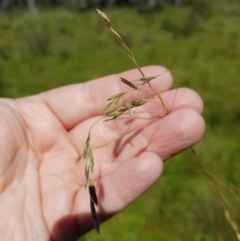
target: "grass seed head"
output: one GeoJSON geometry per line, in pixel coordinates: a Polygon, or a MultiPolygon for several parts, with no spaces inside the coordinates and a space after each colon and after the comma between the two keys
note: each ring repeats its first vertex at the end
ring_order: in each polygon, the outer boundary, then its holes
{"type": "Polygon", "coordinates": [[[139,85],[143,85],[154,79],[158,77],[158,75],[156,76],[152,76],[146,77],[148,76],[141,77],[141,78],[137,80],[139,85]]]}
{"type": "Polygon", "coordinates": [[[88,183],[89,177],[89,169],[88,171],[87,167],[85,163],[84,176],[84,185],[86,189],[88,183]]]}
{"type": "Polygon", "coordinates": [[[85,159],[84,157],[85,161],[84,177],[85,189],[88,184],[89,178],[89,173],[90,171],[93,172],[94,164],[94,159],[93,154],[91,149],[89,149],[91,148],[87,149],[85,159]]]}
{"type": "Polygon", "coordinates": [[[130,108],[132,107],[129,107],[129,104],[127,104],[122,106],[116,111],[120,111],[124,113],[126,111],[130,108]]]}
{"type": "Polygon", "coordinates": [[[125,84],[131,87],[131,88],[138,89],[137,85],[136,85],[132,82],[122,77],[120,77],[120,80],[125,84]]]}
{"type": "Polygon", "coordinates": [[[118,110],[117,111],[111,112],[108,116],[109,118],[110,116],[110,118],[104,121],[104,122],[112,120],[117,118],[123,114],[124,112],[125,111],[118,110]]]}
{"type": "Polygon", "coordinates": [[[111,100],[122,97],[124,95],[125,95],[126,92],[122,92],[117,94],[116,94],[110,97],[109,98],[108,100],[110,101],[111,100]]]}
{"type": "Polygon", "coordinates": [[[98,12],[98,13],[102,18],[106,25],[109,27],[111,26],[110,20],[108,19],[107,15],[98,9],[95,10],[98,12]]]}
{"type": "Polygon", "coordinates": [[[135,107],[137,107],[145,104],[148,100],[146,99],[138,99],[131,101],[130,106],[132,106],[132,108],[135,107]]]}
{"type": "Polygon", "coordinates": [[[108,115],[114,108],[118,103],[120,98],[114,98],[116,99],[112,99],[114,100],[112,101],[105,107],[104,111],[105,115],[108,115]]]}
{"type": "Polygon", "coordinates": [[[86,168],[89,172],[91,170],[93,173],[94,163],[94,159],[93,154],[91,149],[88,149],[85,161],[86,161],[86,168]]]}
{"type": "Polygon", "coordinates": [[[83,155],[84,160],[85,159],[87,154],[88,148],[89,150],[90,137],[90,133],[89,133],[86,141],[84,146],[83,155]]]}

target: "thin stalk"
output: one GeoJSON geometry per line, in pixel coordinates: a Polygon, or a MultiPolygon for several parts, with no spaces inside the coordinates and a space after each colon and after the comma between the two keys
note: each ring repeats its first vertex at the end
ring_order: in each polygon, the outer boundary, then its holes
{"type": "Polygon", "coordinates": [[[156,94],[160,101],[162,106],[166,112],[166,114],[170,114],[170,110],[168,109],[159,93],[157,91],[150,82],[151,81],[147,80],[146,81],[150,89],[156,94]]]}
{"type": "Polygon", "coordinates": [[[217,181],[214,177],[207,169],[204,165],[202,161],[196,153],[196,152],[193,147],[190,147],[190,149],[193,154],[195,158],[198,162],[206,175],[212,182],[214,187],[222,202],[224,209],[226,218],[232,227],[236,235],[238,240],[240,241],[240,229],[237,224],[236,220],[233,214],[232,208],[228,201],[222,193],[219,187],[219,185],[217,181]]]}
{"type": "MultiPolygon", "coordinates": [[[[126,52],[129,58],[130,58],[137,68],[142,76],[142,77],[146,77],[141,69],[138,64],[134,56],[121,37],[111,26],[111,23],[109,19],[106,14],[97,9],[96,9],[98,13],[101,17],[102,18],[106,25],[117,40],[126,52]]],[[[148,85],[152,91],[156,94],[159,99],[161,103],[161,104],[168,115],[170,112],[170,111],[165,104],[159,93],[157,91],[152,85],[148,79],[147,78],[145,79],[148,85]]]]}
{"type": "Polygon", "coordinates": [[[111,27],[111,23],[106,14],[97,9],[96,9],[98,13],[102,18],[109,29],[114,36],[126,52],[128,56],[132,61],[135,65],[143,77],[144,77],[144,74],[139,66],[136,61],[134,56],[130,50],[126,45],[120,35],[111,27]]]}

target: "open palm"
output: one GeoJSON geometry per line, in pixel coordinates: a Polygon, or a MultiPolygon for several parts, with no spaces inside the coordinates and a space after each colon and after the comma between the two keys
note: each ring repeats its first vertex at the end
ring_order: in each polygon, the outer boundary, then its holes
{"type": "MultiPolygon", "coordinates": [[[[1,217],[0,228],[0,234],[1,240],[38,241],[74,241],[93,227],[90,210],[88,192],[84,187],[84,162],[82,158],[82,150],[90,128],[92,124],[102,117],[103,110],[107,103],[106,98],[130,88],[117,80],[121,76],[131,80],[139,77],[137,69],[119,74],[106,77],[86,83],[63,87],[33,96],[14,100],[5,98],[0,100],[0,213],[1,217]]],[[[91,146],[95,160],[94,172],[90,175],[97,189],[99,200],[99,215],[101,222],[109,218],[143,193],[160,176],[162,169],[162,161],[196,143],[201,137],[204,131],[204,123],[200,113],[203,107],[200,97],[194,92],[188,89],[181,89],[170,91],[172,80],[169,72],[152,81],[166,102],[171,104],[176,94],[171,114],[165,115],[158,102],[151,93],[141,91],[137,94],[143,97],[149,97],[150,101],[144,106],[137,108],[133,118],[126,115],[116,120],[105,122],[100,121],[93,127],[91,146]]],[[[165,69],[155,66],[143,68],[144,74],[153,76],[163,73],[165,69]]],[[[128,98],[135,98],[138,91],[131,91],[128,98]]]]}

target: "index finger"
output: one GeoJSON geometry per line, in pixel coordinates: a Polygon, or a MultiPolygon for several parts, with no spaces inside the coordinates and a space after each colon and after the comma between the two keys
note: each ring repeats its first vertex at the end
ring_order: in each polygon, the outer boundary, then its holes
{"type": "MultiPolygon", "coordinates": [[[[81,122],[92,117],[103,114],[103,111],[107,104],[107,99],[112,95],[131,89],[119,80],[120,76],[129,80],[133,80],[142,77],[137,69],[133,69],[125,72],[100,78],[84,83],[71,85],[54,89],[43,93],[40,95],[46,104],[62,123],[68,131],[81,122]]],[[[154,81],[154,86],[159,93],[169,90],[172,84],[172,76],[164,67],[158,66],[151,66],[147,67],[143,67],[142,70],[146,76],[150,76],[161,75],[152,81],[154,81]]]]}

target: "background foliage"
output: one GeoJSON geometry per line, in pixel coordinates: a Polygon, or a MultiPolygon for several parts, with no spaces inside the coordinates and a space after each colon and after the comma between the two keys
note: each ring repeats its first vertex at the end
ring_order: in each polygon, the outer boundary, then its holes
{"type": "MultiPolygon", "coordinates": [[[[112,21],[114,27],[122,36],[135,55],[141,66],[154,64],[163,65],[177,72],[180,81],[175,83],[175,87],[186,86],[194,89],[202,96],[205,105],[204,116],[207,126],[205,136],[196,148],[207,167],[219,177],[231,181],[239,189],[240,153],[239,145],[240,141],[240,99],[239,95],[240,83],[239,79],[240,67],[240,34],[239,30],[240,22],[240,5],[233,3],[213,4],[205,9],[187,5],[178,8],[167,6],[161,11],[148,12],[140,15],[135,9],[125,8],[109,10],[106,12],[112,21]]],[[[95,11],[91,10],[83,13],[61,9],[42,10],[33,15],[22,10],[13,9],[0,15],[0,96],[15,98],[36,93],[63,85],[89,80],[101,76],[123,71],[133,67],[118,44],[112,37],[99,19],[95,11]]],[[[111,220],[102,225],[101,234],[97,235],[94,231],[84,236],[82,240],[111,240],[120,241],[124,240],[207,241],[237,240],[229,224],[225,219],[221,203],[215,192],[190,152],[186,151],[166,162],[163,177],[146,193],[139,199],[111,220]]],[[[237,214],[239,210],[239,201],[232,198],[237,214]]]]}

